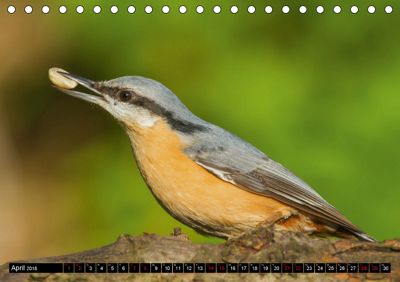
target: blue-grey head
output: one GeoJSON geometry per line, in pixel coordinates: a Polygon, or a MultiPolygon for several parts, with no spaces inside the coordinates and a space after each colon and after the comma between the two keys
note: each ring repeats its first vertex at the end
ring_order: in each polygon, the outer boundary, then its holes
{"type": "Polygon", "coordinates": [[[205,130],[206,123],[202,120],[191,113],[172,91],[160,83],[151,79],[138,76],[126,76],[106,81],[95,81],[72,74],[56,68],[53,72],[53,77],[57,78],[52,80],[56,87],[63,92],[70,95],[98,105],[106,110],[124,125],[131,125],[142,128],[146,127],[150,127],[160,120],[165,120],[173,129],[185,134],[190,134],[197,131],[201,131],[205,130]],[[68,81],[80,85],[90,91],[81,92],[74,90],[64,86],[63,81],[68,81]]]}

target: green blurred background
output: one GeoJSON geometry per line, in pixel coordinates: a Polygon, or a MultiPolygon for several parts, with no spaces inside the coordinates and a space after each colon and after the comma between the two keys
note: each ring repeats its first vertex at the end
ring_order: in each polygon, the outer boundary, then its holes
{"type": "Polygon", "coordinates": [[[116,121],[100,109],[56,91],[50,84],[47,75],[48,68],[55,66],[95,80],[104,80],[126,75],[142,75],[158,80],[173,90],[194,113],[237,134],[283,164],[311,185],[326,199],[363,230],[380,240],[399,237],[400,129],[400,64],[399,7],[390,15],[383,13],[383,4],[377,3],[377,12],[371,16],[365,9],[369,3],[361,2],[359,14],[354,15],[349,12],[350,5],[344,5],[340,15],[332,13],[332,3],[303,2],[310,10],[304,15],[298,13],[298,1],[286,2],[292,9],[288,15],[281,14],[282,2],[272,1],[258,4],[246,1],[190,1],[168,2],[171,12],[166,15],[161,13],[162,1],[135,2],[136,11],[133,15],[126,13],[127,1],[57,1],[47,2],[3,1],[0,5],[0,170],[0,263],[8,260],[65,254],[96,247],[112,242],[121,233],[140,235],[145,232],[167,235],[178,225],[196,242],[222,242],[218,239],[202,237],[171,218],[155,201],[138,172],[127,137],[116,121]],[[12,16],[6,13],[6,4],[14,4],[18,10],[12,16]],[[81,16],[72,11],[77,4],[83,4],[86,10],[81,16]],[[325,5],[325,13],[319,15],[313,12],[318,3],[325,5]],[[41,4],[48,4],[52,10],[47,16],[40,12],[41,4]],[[62,16],[55,11],[62,3],[70,9],[62,16]],[[34,12],[29,15],[22,13],[24,4],[31,4],[34,12]],[[98,3],[104,8],[99,15],[92,14],[91,9],[98,3]],[[248,4],[256,5],[256,14],[250,15],[245,11],[248,4]],[[118,4],[120,12],[113,16],[109,11],[111,4],[118,4]],[[177,13],[179,4],[185,4],[189,10],[185,15],[177,13]],[[233,3],[239,6],[239,13],[233,16],[228,10],[233,3]],[[199,15],[194,12],[196,4],[203,4],[205,12],[199,15]],[[263,10],[266,4],[273,5],[274,12],[268,16],[263,10]],[[210,11],[215,3],[223,8],[217,16],[210,11]],[[153,13],[145,14],[143,10],[146,4],[153,5],[153,13]]]}

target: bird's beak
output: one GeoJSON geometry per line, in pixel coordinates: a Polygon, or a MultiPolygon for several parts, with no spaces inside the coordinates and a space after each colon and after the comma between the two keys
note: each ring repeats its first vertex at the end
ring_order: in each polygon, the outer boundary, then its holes
{"type": "Polygon", "coordinates": [[[68,89],[55,84],[54,86],[59,90],[65,93],[74,97],[79,98],[92,103],[98,104],[105,101],[104,96],[103,94],[96,89],[96,85],[97,83],[89,79],[81,77],[77,75],[66,72],[65,72],[61,70],[56,72],[63,77],[68,80],[71,80],[84,87],[92,92],[91,94],[81,92],[74,90],[68,89]]]}

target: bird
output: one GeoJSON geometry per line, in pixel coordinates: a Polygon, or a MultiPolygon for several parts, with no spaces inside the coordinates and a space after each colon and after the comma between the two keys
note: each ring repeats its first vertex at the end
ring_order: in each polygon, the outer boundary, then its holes
{"type": "Polygon", "coordinates": [[[97,105],[109,112],[122,126],[128,135],[137,165],[144,180],[158,203],[174,218],[203,235],[229,239],[236,238],[260,226],[271,226],[276,230],[282,230],[372,242],[376,240],[362,231],[322,197],[309,185],[283,166],[246,141],[224,129],[202,119],[191,112],[172,91],[158,81],[140,76],[125,76],[109,80],[96,81],[73,74],[58,68],[50,68],[49,75],[54,87],[67,94],[97,105]],[[75,89],[77,85],[86,91],[82,92],[75,89]]]}

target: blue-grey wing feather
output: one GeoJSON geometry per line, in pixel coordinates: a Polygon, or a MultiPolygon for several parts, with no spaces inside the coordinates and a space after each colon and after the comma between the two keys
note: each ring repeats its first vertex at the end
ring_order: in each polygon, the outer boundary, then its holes
{"type": "Polygon", "coordinates": [[[311,215],[323,222],[334,226],[343,228],[353,233],[357,236],[369,240],[374,240],[366,235],[340,213],[307,184],[280,164],[274,161],[253,146],[234,135],[218,127],[212,126],[207,134],[199,134],[196,138],[196,142],[185,150],[188,155],[198,164],[223,180],[232,183],[241,188],[251,192],[274,198],[297,208],[302,211],[311,215]]]}

